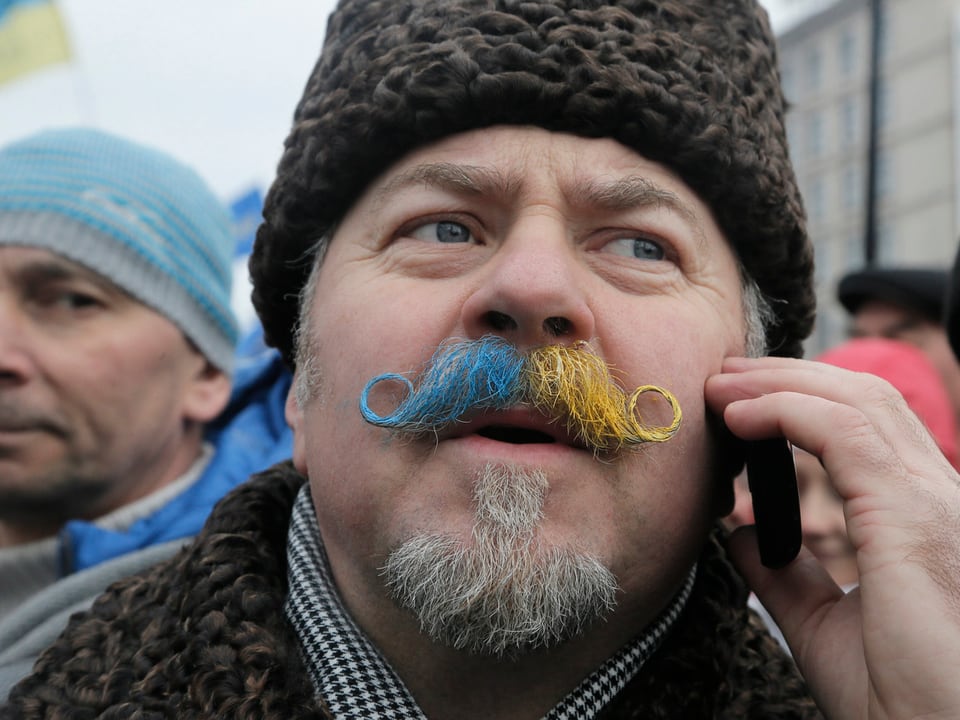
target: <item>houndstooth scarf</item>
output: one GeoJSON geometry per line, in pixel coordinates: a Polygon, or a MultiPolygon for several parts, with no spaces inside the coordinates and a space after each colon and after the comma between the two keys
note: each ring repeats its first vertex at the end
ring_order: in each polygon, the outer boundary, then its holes
{"type": "MultiPolygon", "coordinates": [[[[301,653],[317,694],[336,718],[380,717],[389,720],[398,719],[425,720],[425,716],[398,676],[343,607],[331,576],[319,531],[308,485],[304,485],[299,492],[292,514],[287,543],[289,590],[283,611],[299,639],[301,653]]],[[[589,720],[617,695],[658,647],[687,602],[696,574],[695,566],[675,599],[644,632],[606,661],[545,716],[544,720],[589,720]]]]}

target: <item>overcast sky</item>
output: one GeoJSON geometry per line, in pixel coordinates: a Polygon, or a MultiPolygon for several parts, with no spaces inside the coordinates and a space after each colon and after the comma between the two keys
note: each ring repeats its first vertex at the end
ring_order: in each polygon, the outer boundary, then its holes
{"type": "MultiPolygon", "coordinates": [[[[225,201],[256,185],[265,189],[272,177],[295,104],[322,45],[325,23],[335,0],[168,0],[150,3],[133,0],[59,0],[74,54],[71,63],[40,70],[0,86],[0,144],[45,127],[76,124],[94,125],[164,149],[196,168],[225,201]]],[[[823,0],[763,0],[777,30],[823,0]]]]}

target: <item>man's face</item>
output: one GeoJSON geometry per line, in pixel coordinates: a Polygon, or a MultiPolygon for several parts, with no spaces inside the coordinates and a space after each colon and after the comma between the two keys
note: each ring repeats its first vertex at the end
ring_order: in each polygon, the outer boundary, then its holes
{"type": "Polygon", "coordinates": [[[39,535],[55,530],[65,519],[95,517],[173,480],[197,454],[185,459],[184,436],[190,421],[208,418],[226,397],[218,398],[227,383],[186,340],[170,321],[130,297],[99,275],[48,251],[22,247],[0,246],[0,524],[33,526],[39,535]]]}
{"type": "MultiPolygon", "coordinates": [[[[295,464],[309,476],[329,561],[346,603],[370,633],[390,610],[381,570],[391,552],[415,536],[438,536],[471,547],[478,513],[474,489],[489,467],[508,478],[515,471],[534,477],[545,491],[534,532],[536,549],[558,548],[598,559],[620,583],[618,620],[603,626],[616,633],[645,624],[674,594],[700,551],[713,511],[712,439],[706,428],[703,384],[727,355],[742,354],[745,331],[737,262],[707,208],[675,175],[611,140],[592,140],[530,128],[499,127],[453,136],[409,154],[373,182],[340,223],[319,272],[307,330],[317,383],[304,407],[288,402],[288,416],[295,429],[295,464]],[[684,422],[673,440],[604,458],[565,443],[554,426],[525,407],[485,416],[482,422],[423,439],[398,438],[363,421],[357,404],[366,382],[383,372],[416,373],[447,338],[476,338],[499,334],[523,349],[546,344],[585,341],[617,372],[628,392],[645,383],[663,386],[678,396],[684,422]],[[520,442],[524,428],[555,436],[556,442],[520,442]]],[[[380,398],[382,413],[401,398],[380,398]]]]}

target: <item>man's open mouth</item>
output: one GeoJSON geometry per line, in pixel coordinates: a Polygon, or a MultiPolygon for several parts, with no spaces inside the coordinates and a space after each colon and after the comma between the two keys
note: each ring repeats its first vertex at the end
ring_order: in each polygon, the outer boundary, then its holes
{"type": "Polygon", "coordinates": [[[514,444],[554,443],[558,440],[553,436],[540,430],[529,428],[505,425],[490,425],[477,430],[476,434],[496,441],[514,444]]]}

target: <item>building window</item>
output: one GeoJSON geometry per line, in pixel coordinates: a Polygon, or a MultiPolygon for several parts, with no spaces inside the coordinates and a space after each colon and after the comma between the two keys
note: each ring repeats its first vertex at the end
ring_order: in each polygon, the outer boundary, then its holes
{"type": "Polygon", "coordinates": [[[891,35],[890,30],[891,26],[888,16],[890,11],[886,3],[880,0],[880,22],[878,30],[878,38],[879,50],[878,55],[882,66],[891,53],[891,35]]]}
{"type": "Polygon", "coordinates": [[[842,183],[842,200],[844,208],[849,211],[859,208],[861,204],[862,192],[862,184],[860,168],[855,165],[849,165],[843,170],[842,183]]]}
{"type": "Polygon", "coordinates": [[[781,84],[784,96],[789,101],[795,100],[795,71],[793,65],[785,65],[781,67],[781,84]]]}
{"type": "Polygon", "coordinates": [[[884,198],[892,195],[895,188],[895,179],[892,159],[889,153],[881,151],[878,154],[876,164],[876,192],[878,198],[884,198]]]}
{"type": "Polygon", "coordinates": [[[807,126],[807,154],[812,157],[818,157],[822,155],[824,151],[824,129],[823,116],[821,111],[813,111],[808,115],[807,126]]]}
{"type": "Polygon", "coordinates": [[[801,147],[801,118],[796,111],[792,109],[787,111],[786,120],[786,131],[788,142],[792,150],[801,147]]]}
{"type": "Polygon", "coordinates": [[[815,177],[810,180],[807,196],[808,210],[810,221],[817,224],[823,220],[825,213],[825,193],[823,180],[819,177],[815,177]]]}
{"type": "Polygon", "coordinates": [[[859,134],[857,104],[855,98],[847,97],[842,102],[840,110],[841,140],[843,145],[849,148],[857,142],[859,134]]]}
{"type": "Polygon", "coordinates": [[[865,238],[863,232],[858,228],[849,230],[846,240],[846,257],[845,259],[847,267],[859,267],[865,263],[865,238]]]}
{"type": "Polygon", "coordinates": [[[820,49],[816,47],[812,47],[807,51],[805,63],[806,71],[807,88],[814,93],[820,90],[822,83],[822,58],[820,49]]]}
{"type": "Polygon", "coordinates": [[[829,282],[833,273],[832,243],[821,238],[817,238],[814,243],[815,247],[814,251],[815,255],[815,282],[818,286],[822,286],[829,282]]]}
{"type": "Polygon", "coordinates": [[[889,220],[882,220],[878,223],[877,232],[877,259],[882,261],[893,257],[893,252],[896,240],[895,225],[889,220]]]}
{"type": "Polygon", "coordinates": [[[891,92],[889,84],[885,79],[881,77],[878,87],[877,106],[877,124],[878,128],[886,127],[891,121],[892,117],[891,92]]]}
{"type": "Polygon", "coordinates": [[[841,74],[846,77],[853,75],[857,66],[857,47],[856,36],[851,28],[847,27],[841,31],[839,42],[839,65],[841,74]]]}

